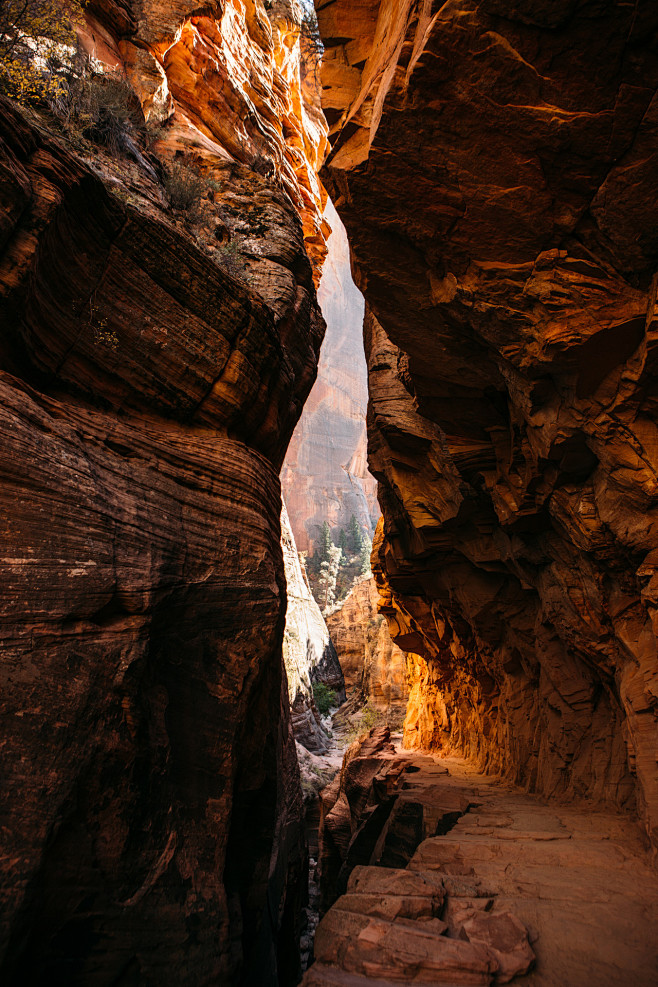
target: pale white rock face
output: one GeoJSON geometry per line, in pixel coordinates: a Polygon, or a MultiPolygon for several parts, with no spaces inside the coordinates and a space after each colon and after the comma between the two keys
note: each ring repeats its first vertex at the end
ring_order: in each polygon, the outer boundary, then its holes
{"type": "Polygon", "coordinates": [[[322,523],[327,520],[334,533],[341,528],[347,529],[351,516],[355,516],[371,537],[373,532],[373,521],[380,513],[376,498],[376,482],[367,470],[367,444],[365,422],[367,402],[367,379],[362,334],[364,301],[351,276],[348,243],[344,228],[330,201],[324,215],[332,229],[317,298],[328,326],[318,367],[318,376],[291,441],[281,475],[283,489],[298,549],[312,552],[322,523]]]}
{"type": "Polygon", "coordinates": [[[345,693],[342,671],[321,611],[311,593],[296,547],[285,504],[282,502],[281,535],[288,599],[283,649],[293,727],[296,739],[309,750],[317,751],[326,749],[330,736],[324,728],[314,702],[312,688],[314,682],[323,682],[336,692],[338,701],[344,701],[345,693]]]}

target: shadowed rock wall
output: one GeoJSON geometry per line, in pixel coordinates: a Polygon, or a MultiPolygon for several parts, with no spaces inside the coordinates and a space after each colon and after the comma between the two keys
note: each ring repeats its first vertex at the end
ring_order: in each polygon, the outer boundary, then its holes
{"type": "Polygon", "coordinates": [[[296,545],[284,502],[281,515],[282,543],[287,590],[287,607],[283,649],[293,730],[296,740],[310,751],[324,751],[329,745],[329,734],[323,725],[313,697],[313,684],[322,682],[335,691],[338,703],[345,701],[345,687],[343,675],[336,651],[318,604],[313,597],[296,545]]]}
{"type": "Polygon", "coordinates": [[[393,637],[404,650],[419,654],[413,734],[417,743],[464,751],[483,766],[547,794],[583,795],[625,806],[637,802],[654,840],[658,826],[656,600],[658,445],[656,438],[656,328],[658,64],[654,44],[658,13],[648,1],[626,6],[577,0],[516,5],[494,1],[437,3],[318,3],[320,28],[327,48],[323,71],[323,98],[333,147],[323,174],[349,234],[357,280],[367,299],[366,331],[371,401],[368,421],[371,468],[378,480],[385,525],[373,553],[393,637]]]}
{"type": "Polygon", "coordinates": [[[276,256],[277,279],[254,276],[249,284],[221,270],[205,247],[162,207],[162,195],[136,164],[96,156],[91,167],[3,101],[0,105],[0,196],[3,212],[0,293],[2,568],[0,618],[3,765],[0,978],[4,984],[130,984],[291,983],[299,971],[297,931],[307,869],[300,787],[281,656],[286,594],[280,543],[280,464],[301,406],[312,384],[323,330],[300,220],[287,194],[256,173],[240,172],[241,193],[268,206],[261,239],[276,256]],[[131,192],[111,172],[118,167],[131,192]]]}
{"type": "Polygon", "coordinates": [[[79,36],[97,71],[113,70],[129,79],[148,121],[162,124],[153,155],[108,154],[81,136],[54,138],[49,114],[21,116],[4,101],[0,107],[0,312],[2,563],[0,610],[1,737],[3,766],[0,980],[8,984],[122,985],[295,983],[299,974],[299,926],[307,866],[300,783],[281,655],[287,592],[280,543],[280,466],[315,373],[324,324],[314,297],[328,233],[322,217],[326,196],[315,172],[326,143],[313,46],[301,31],[302,9],[296,2],[208,3],[90,0],[79,36]],[[161,178],[174,157],[196,166],[203,180],[199,217],[171,212],[161,178]],[[229,241],[240,244],[240,271],[226,264],[229,241]]]}

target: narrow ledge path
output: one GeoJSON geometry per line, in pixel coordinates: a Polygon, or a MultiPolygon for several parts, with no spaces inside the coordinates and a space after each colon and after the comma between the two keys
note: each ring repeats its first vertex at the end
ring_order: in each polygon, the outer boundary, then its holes
{"type": "Polygon", "coordinates": [[[315,962],[305,974],[302,987],[387,987],[394,984],[479,985],[514,983],[538,987],[656,987],[658,980],[658,875],[643,844],[640,828],[630,817],[596,810],[586,803],[554,804],[476,773],[465,761],[401,751],[381,738],[372,738],[343,770],[339,788],[325,804],[325,840],[340,846],[340,831],[352,833],[342,851],[345,890],[319,923],[315,941],[315,962]]]}

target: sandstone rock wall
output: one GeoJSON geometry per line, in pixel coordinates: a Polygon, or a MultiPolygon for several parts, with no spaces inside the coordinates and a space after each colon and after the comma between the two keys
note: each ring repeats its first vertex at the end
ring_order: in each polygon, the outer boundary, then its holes
{"type": "Polygon", "coordinates": [[[357,692],[375,708],[388,716],[392,720],[397,720],[404,716],[409,689],[407,679],[407,656],[391,639],[386,621],[378,612],[379,595],[373,578],[361,580],[356,584],[340,607],[327,616],[327,624],[343,673],[348,695],[357,692]]]}
{"type": "Polygon", "coordinates": [[[307,873],[300,786],[281,652],[286,596],[280,541],[280,467],[286,447],[315,375],[324,325],[314,297],[329,230],[322,217],[326,196],[316,174],[327,134],[318,99],[317,58],[296,1],[208,3],[90,0],[80,38],[97,69],[125,74],[153,126],[160,163],[150,155],[108,155],[78,135],[72,145],[48,135],[54,119],[31,114],[29,123],[4,102],[0,109],[0,364],[2,396],[3,602],[0,617],[2,695],[3,831],[9,835],[2,864],[0,978],[3,983],[132,984],[295,983],[299,970],[298,931],[307,873]],[[198,218],[172,213],[161,178],[174,158],[195,166],[206,184],[198,218]],[[239,265],[227,263],[226,246],[239,248],[239,265]]]}
{"type": "MultiPolygon", "coordinates": [[[[0,612],[1,739],[3,768],[0,980],[5,984],[170,984],[183,985],[294,982],[300,967],[296,936],[306,872],[299,778],[281,658],[285,610],[285,578],[280,546],[280,464],[301,406],[313,381],[323,329],[299,217],[287,194],[267,178],[241,167],[222,183],[218,196],[237,194],[260,210],[261,259],[249,281],[226,272],[199,231],[194,235],[163,206],[162,189],[136,161],[108,157],[87,145],[84,160],[4,101],[0,102],[0,318],[2,565],[0,612]]],[[[216,205],[207,200],[207,225],[217,221],[216,205]]]]}
{"type": "Polygon", "coordinates": [[[345,689],[343,675],[335,649],[320,609],[311,592],[297,549],[284,502],[281,517],[282,545],[287,591],[287,606],[283,648],[283,655],[286,672],[293,730],[296,740],[310,751],[321,751],[327,748],[329,741],[328,731],[324,728],[313,698],[313,684],[321,681],[336,692],[338,703],[345,700],[345,689]]]}
{"type": "Polygon", "coordinates": [[[324,174],[351,241],[354,269],[370,309],[365,319],[370,379],[369,442],[385,523],[375,554],[392,635],[402,648],[419,654],[415,735],[419,743],[463,750],[485,767],[550,795],[579,795],[638,807],[654,840],[658,830],[656,593],[656,313],[658,143],[656,139],[658,65],[652,40],[658,27],[656,5],[583,2],[504,4],[497,0],[440,2],[319,2],[318,15],[327,50],[323,71],[323,100],[331,127],[332,148],[324,174]]]}
{"type": "Polygon", "coordinates": [[[318,369],[318,378],[312,390],[290,444],[282,473],[282,485],[299,550],[312,552],[324,521],[328,522],[337,537],[340,527],[347,531],[351,517],[355,516],[365,531],[372,535],[372,518],[379,515],[375,481],[368,471],[365,423],[367,399],[367,374],[362,342],[363,298],[352,282],[347,239],[342,223],[329,201],[325,215],[333,231],[328,242],[328,252],[318,291],[318,300],[327,324],[327,331],[318,369]]]}
{"type": "Polygon", "coordinates": [[[266,5],[259,0],[213,0],[201,6],[189,0],[164,3],[159,0],[91,0],[86,9],[87,24],[80,34],[84,46],[101,64],[125,75],[139,96],[147,121],[165,123],[159,145],[175,155],[187,155],[192,161],[212,164],[237,162],[260,174],[274,178],[288,194],[303,219],[306,247],[314,266],[314,278],[319,280],[329,229],[322,216],[327,197],[317,175],[326,147],[326,124],[319,103],[318,55],[307,32],[302,32],[303,8],[297,0],[274,0],[266,5]]]}

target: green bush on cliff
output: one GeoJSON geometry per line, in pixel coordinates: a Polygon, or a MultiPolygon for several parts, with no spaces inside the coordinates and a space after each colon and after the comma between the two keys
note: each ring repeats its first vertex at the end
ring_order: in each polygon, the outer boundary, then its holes
{"type": "Polygon", "coordinates": [[[206,188],[204,179],[196,168],[190,164],[180,161],[174,161],[172,165],[165,170],[163,181],[169,200],[170,205],[174,209],[196,214],[200,208],[200,202],[206,188]]]}
{"type": "Polygon", "coordinates": [[[329,712],[331,708],[337,705],[336,700],[336,692],[323,683],[319,682],[313,684],[313,695],[316,706],[321,715],[325,715],[329,712]]]}

